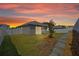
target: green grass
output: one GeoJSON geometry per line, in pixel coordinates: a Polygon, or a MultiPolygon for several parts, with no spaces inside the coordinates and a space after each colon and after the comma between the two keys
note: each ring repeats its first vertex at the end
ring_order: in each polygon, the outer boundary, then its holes
{"type": "Polygon", "coordinates": [[[3,56],[15,56],[19,55],[17,52],[16,48],[15,47],[11,41],[9,36],[7,35],[8,36],[4,36],[4,39],[1,46],[0,47],[0,55],[3,56]]]}
{"type": "Polygon", "coordinates": [[[54,33],[54,35],[55,39],[59,39],[61,37],[63,37],[61,36],[65,33],[54,33]]]}
{"type": "MultiPolygon", "coordinates": [[[[12,38],[11,39],[12,41],[16,47],[19,53],[19,54],[24,55],[42,55],[39,53],[41,53],[40,49],[37,47],[41,44],[42,47],[42,44],[48,43],[45,41],[45,37],[47,37],[47,35],[36,35],[38,36],[32,35],[14,35],[10,37],[12,38]]],[[[55,33],[55,37],[56,39],[60,37],[62,34],[58,33],[55,33]]]]}
{"type": "Polygon", "coordinates": [[[37,47],[37,45],[38,45],[43,42],[45,42],[43,40],[44,36],[40,35],[38,36],[30,35],[32,36],[26,35],[14,35],[10,37],[12,38],[11,39],[14,44],[16,47],[19,53],[19,54],[24,55],[39,55],[40,52],[39,51],[37,47]]]}
{"type": "Polygon", "coordinates": [[[49,52],[52,47],[51,43],[54,43],[54,41],[62,36],[64,34],[59,33],[55,33],[55,35],[54,33],[55,39],[52,39],[51,42],[47,42],[51,40],[50,39],[45,37],[47,37],[47,35],[28,35],[20,34],[22,35],[18,34],[20,35],[5,36],[4,39],[4,40],[0,48],[0,55],[24,55],[22,56],[27,55],[28,56],[33,55],[31,56],[36,55],[36,56],[39,55],[48,55],[49,52]]]}

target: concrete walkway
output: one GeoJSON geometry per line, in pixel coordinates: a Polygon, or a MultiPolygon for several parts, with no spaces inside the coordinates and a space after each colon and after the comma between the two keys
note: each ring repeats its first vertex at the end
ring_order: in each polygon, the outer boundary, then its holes
{"type": "Polygon", "coordinates": [[[51,54],[49,55],[52,56],[64,56],[63,49],[64,48],[66,44],[65,45],[66,42],[67,34],[64,34],[58,41],[54,47],[51,54]]]}

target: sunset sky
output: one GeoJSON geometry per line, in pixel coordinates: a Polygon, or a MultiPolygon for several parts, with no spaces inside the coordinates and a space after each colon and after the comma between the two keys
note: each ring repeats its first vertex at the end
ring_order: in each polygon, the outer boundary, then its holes
{"type": "Polygon", "coordinates": [[[43,22],[50,21],[48,20],[53,19],[54,22],[58,25],[71,25],[75,24],[75,23],[79,16],[79,4],[57,4],[51,3],[53,4],[49,3],[51,4],[35,4],[27,3],[25,4],[0,4],[0,24],[7,24],[11,26],[17,26],[28,22],[31,21],[35,20],[36,21],[43,22]]]}

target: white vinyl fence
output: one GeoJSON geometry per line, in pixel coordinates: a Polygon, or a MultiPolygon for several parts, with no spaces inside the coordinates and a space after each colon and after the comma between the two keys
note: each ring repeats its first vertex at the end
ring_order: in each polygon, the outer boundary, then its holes
{"type": "Polygon", "coordinates": [[[55,29],[55,32],[58,33],[66,33],[70,31],[72,31],[73,28],[67,28],[63,29],[55,29]]]}

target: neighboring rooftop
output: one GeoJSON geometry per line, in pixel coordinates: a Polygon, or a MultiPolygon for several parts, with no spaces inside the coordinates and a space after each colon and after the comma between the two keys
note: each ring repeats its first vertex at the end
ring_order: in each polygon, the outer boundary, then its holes
{"type": "Polygon", "coordinates": [[[9,28],[9,25],[5,24],[0,24],[0,28],[2,26],[8,26],[9,28]]]}

